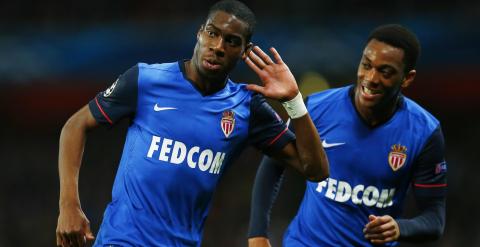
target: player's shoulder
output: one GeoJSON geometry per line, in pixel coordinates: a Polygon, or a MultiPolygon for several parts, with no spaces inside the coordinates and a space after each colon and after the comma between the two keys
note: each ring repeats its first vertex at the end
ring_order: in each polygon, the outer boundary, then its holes
{"type": "Polygon", "coordinates": [[[432,130],[436,129],[440,123],[439,120],[428,111],[417,103],[411,99],[405,96],[403,96],[403,107],[406,113],[412,118],[420,125],[428,128],[432,130]]]}
{"type": "Polygon", "coordinates": [[[247,92],[251,94],[252,94],[252,91],[248,90],[246,86],[247,86],[247,83],[243,82],[238,82],[232,81],[229,77],[227,80],[226,87],[227,89],[231,89],[231,90],[247,92]]]}
{"type": "Polygon", "coordinates": [[[242,82],[235,82],[228,78],[225,87],[222,91],[216,95],[219,97],[225,98],[224,97],[241,99],[245,100],[247,99],[251,99],[255,93],[247,89],[247,84],[242,82]]]}
{"type": "Polygon", "coordinates": [[[327,105],[330,103],[337,103],[338,101],[342,101],[348,99],[349,99],[348,93],[351,87],[352,86],[344,86],[346,87],[335,88],[326,90],[312,94],[307,97],[307,104],[310,106],[323,105],[327,105]]]}
{"type": "Polygon", "coordinates": [[[140,63],[137,64],[138,67],[139,81],[142,84],[151,82],[166,81],[170,81],[175,80],[179,78],[181,73],[182,73],[178,62],[170,62],[166,63],[158,63],[154,64],[140,63]]]}
{"type": "Polygon", "coordinates": [[[162,71],[179,72],[180,70],[178,63],[178,61],[174,61],[176,62],[158,63],[153,64],[143,63],[141,62],[137,64],[140,70],[153,72],[158,71],[162,71]]]}

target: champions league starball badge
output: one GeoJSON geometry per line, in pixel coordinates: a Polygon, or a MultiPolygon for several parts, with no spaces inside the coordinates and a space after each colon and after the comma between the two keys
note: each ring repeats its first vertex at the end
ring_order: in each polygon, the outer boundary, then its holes
{"type": "Polygon", "coordinates": [[[405,164],[407,156],[406,153],[407,149],[406,147],[399,144],[394,144],[396,145],[392,145],[391,150],[393,150],[389,153],[388,160],[390,167],[394,170],[392,171],[396,171],[399,169],[405,164]]]}
{"type": "Polygon", "coordinates": [[[233,131],[235,124],[235,113],[231,110],[227,110],[223,112],[221,122],[221,127],[224,134],[227,139],[229,136],[233,131]]]}
{"type": "Polygon", "coordinates": [[[113,91],[115,88],[117,84],[118,80],[118,79],[106,90],[105,91],[103,94],[104,97],[106,97],[110,96],[113,91]]]}

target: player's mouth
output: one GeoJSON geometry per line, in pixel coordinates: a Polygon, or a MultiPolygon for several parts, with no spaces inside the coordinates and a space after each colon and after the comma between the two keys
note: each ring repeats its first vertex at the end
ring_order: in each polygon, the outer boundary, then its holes
{"type": "Polygon", "coordinates": [[[382,96],[383,92],[380,90],[373,89],[363,85],[360,85],[361,89],[360,87],[361,94],[363,98],[370,101],[373,100],[377,99],[382,96]]]}
{"type": "Polygon", "coordinates": [[[203,65],[205,69],[210,70],[220,70],[222,66],[221,63],[215,60],[211,59],[204,59],[202,62],[203,65]]]}

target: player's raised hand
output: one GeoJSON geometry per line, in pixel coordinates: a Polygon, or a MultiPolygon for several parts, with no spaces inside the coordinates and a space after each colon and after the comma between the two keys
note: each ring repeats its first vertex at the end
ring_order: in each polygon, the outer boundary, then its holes
{"type": "Polygon", "coordinates": [[[383,244],[388,242],[395,241],[399,238],[400,234],[399,226],[396,221],[392,217],[388,215],[380,216],[369,215],[369,223],[366,224],[363,231],[365,238],[370,240],[374,244],[383,244]]]}
{"type": "Polygon", "coordinates": [[[66,247],[80,247],[86,246],[86,242],[95,239],[90,229],[90,224],[87,218],[81,209],[77,207],[73,208],[69,208],[61,209],[58,220],[56,232],[56,240],[57,246],[66,247]]]}
{"type": "Polygon", "coordinates": [[[248,247],[271,247],[270,243],[268,239],[269,238],[261,237],[253,237],[248,239],[248,247]]]}
{"type": "Polygon", "coordinates": [[[288,67],[282,60],[279,54],[274,48],[269,48],[275,60],[274,62],[271,57],[264,52],[256,45],[244,60],[250,68],[258,75],[262,82],[262,86],[251,84],[247,85],[247,89],[263,94],[266,97],[278,100],[283,102],[293,99],[298,94],[299,90],[295,79],[288,67]]]}

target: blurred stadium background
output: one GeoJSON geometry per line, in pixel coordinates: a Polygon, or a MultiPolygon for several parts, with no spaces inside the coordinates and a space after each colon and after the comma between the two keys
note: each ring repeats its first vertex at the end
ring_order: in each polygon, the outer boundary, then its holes
{"type": "MultiPolygon", "coordinates": [[[[149,1],[103,0],[64,1],[58,0],[30,1],[2,1],[0,5],[0,132],[0,246],[54,246],[56,221],[58,214],[58,176],[57,168],[58,140],[61,127],[68,117],[94,97],[95,93],[108,87],[119,74],[138,62],[150,63],[172,61],[190,57],[195,43],[195,34],[213,1],[149,1]]],[[[263,47],[275,46],[300,81],[325,78],[333,88],[354,82],[358,63],[369,31],[377,25],[394,22],[406,25],[417,33],[424,49],[417,68],[418,77],[406,94],[421,104],[441,120],[447,145],[449,188],[446,232],[441,240],[427,246],[480,246],[480,198],[477,190],[480,186],[479,146],[480,130],[480,81],[478,75],[480,60],[480,1],[413,0],[371,1],[348,0],[344,1],[285,0],[245,1],[257,14],[258,26],[253,41],[263,47]]],[[[251,189],[260,154],[249,148],[238,162],[227,171],[219,186],[205,230],[203,246],[245,246],[251,189]]],[[[91,133],[87,142],[80,180],[82,207],[89,218],[94,232],[98,230],[103,211],[110,198],[111,187],[121,153],[127,121],[113,128],[96,130],[91,133]]],[[[303,193],[304,182],[296,173],[289,172],[273,212],[272,243],[279,247],[283,231],[294,214],[303,193]]],[[[232,77],[236,81],[257,82],[257,77],[240,63],[232,77]]],[[[406,213],[412,215],[414,202],[408,202],[406,213]]]]}

